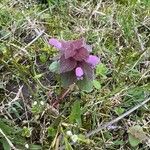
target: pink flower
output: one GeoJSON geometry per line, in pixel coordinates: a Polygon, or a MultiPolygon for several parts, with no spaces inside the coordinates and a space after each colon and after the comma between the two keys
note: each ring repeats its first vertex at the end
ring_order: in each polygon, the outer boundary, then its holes
{"type": "Polygon", "coordinates": [[[81,67],[77,67],[75,70],[75,73],[77,77],[78,80],[79,78],[79,80],[83,78],[83,75],[84,73],[81,67]]]}
{"type": "Polygon", "coordinates": [[[94,67],[100,62],[100,58],[98,58],[98,57],[93,55],[89,55],[88,59],[85,61],[90,64],[94,67]]]}
{"type": "Polygon", "coordinates": [[[100,60],[97,56],[91,55],[90,54],[91,50],[92,52],[92,48],[89,44],[88,46],[83,38],[75,40],[65,41],[60,41],[56,39],[52,38],[49,40],[49,44],[60,50],[60,57],[58,61],[59,61],[60,67],[59,72],[61,75],[66,77],[70,83],[71,85],[74,81],[75,82],[80,79],[86,78],[89,80],[93,80],[94,78],[94,68],[100,61],[100,60]]]}
{"type": "Polygon", "coordinates": [[[61,47],[61,42],[60,42],[56,39],[53,38],[49,39],[49,44],[56,47],[56,48],[60,49],[61,47]]]}

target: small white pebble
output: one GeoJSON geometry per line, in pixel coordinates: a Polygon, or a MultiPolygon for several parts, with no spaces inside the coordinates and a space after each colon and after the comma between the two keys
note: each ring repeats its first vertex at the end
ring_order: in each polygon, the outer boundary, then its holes
{"type": "Polygon", "coordinates": [[[24,124],[28,122],[25,120],[22,121],[23,125],[24,124]]]}
{"type": "Polygon", "coordinates": [[[36,100],[33,104],[34,106],[37,105],[37,101],[36,100]]]}
{"type": "Polygon", "coordinates": [[[41,100],[40,103],[43,107],[44,103],[43,100],[42,102],[41,100]]]}
{"type": "Polygon", "coordinates": [[[76,135],[72,135],[71,138],[71,139],[75,144],[78,140],[78,136],[76,135]]]}
{"type": "Polygon", "coordinates": [[[72,136],[73,135],[71,131],[67,131],[66,133],[68,136],[72,136]]]}
{"type": "Polygon", "coordinates": [[[29,149],[29,144],[25,144],[25,148],[29,149]]]}

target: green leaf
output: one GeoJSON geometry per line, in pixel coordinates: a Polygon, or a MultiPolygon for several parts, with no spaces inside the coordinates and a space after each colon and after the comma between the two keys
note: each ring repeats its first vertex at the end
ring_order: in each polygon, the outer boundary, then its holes
{"type": "Polygon", "coordinates": [[[40,59],[42,63],[45,63],[46,62],[48,58],[46,54],[44,53],[43,52],[40,56],[40,59]]]}
{"type": "Polygon", "coordinates": [[[18,119],[20,116],[19,112],[15,107],[11,107],[8,109],[10,113],[14,113],[18,119]]]}
{"type": "Polygon", "coordinates": [[[31,135],[31,129],[27,127],[23,127],[22,134],[22,136],[26,137],[30,137],[31,135]]]}
{"type": "Polygon", "coordinates": [[[77,99],[77,101],[75,101],[72,107],[71,114],[70,113],[69,119],[71,123],[77,123],[80,127],[81,125],[81,114],[80,103],[77,99]]]}
{"type": "Polygon", "coordinates": [[[11,150],[11,148],[6,139],[2,138],[0,141],[2,143],[4,150],[11,150]]]}
{"type": "Polygon", "coordinates": [[[34,76],[34,79],[38,79],[42,77],[43,75],[43,73],[39,74],[38,74],[34,76]]]}
{"type": "Polygon", "coordinates": [[[67,139],[67,138],[64,137],[65,145],[65,150],[73,150],[73,149],[67,139]]]}
{"type": "Polygon", "coordinates": [[[48,136],[51,137],[55,137],[56,131],[57,133],[56,129],[55,129],[52,127],[48,127],[47,131],[48,129],[48,136]]]}
{"type": "Polygon", "coordinates": [[[59,71],[59,63],[56,61],[55,61],[51,63],[49,67],[49,70],[52,72],[58,73],[59,71]]]}
{"type": "Polygon", "coordinates": [[[112,142],[115,144],[113,145],[123,145],[125,142],[121,140],[116,140],[112,142]]]}
{"type": "Polygon", "coordinates": [[[128,131],[129,135],[129,142],[131,145],[131,146],[135,147],[136,146],[140,143],[144,141],[145,142],[149,139],[146,134],[143,130],[143,128],[141,126],[137,125],[130,127],[128,131]]]}
{"type": "Polygon", "coordinates": [[[136,147],[140,142],[141,141],[130,134],[129,135],[129,142],[132,147],[136,147]]]}
{"type": "Polygon", "coordinates": [[[65,74],[61,75],[61,84],[63,88],[66,88],[72,84],[73,84],[76,79],[76,78],[74,74],[74,72],[66,72],[68,73],[63,73],[65,74]]]}
{"type": "Polygon", "coordinates": [[[107,72],[108,70],[106,66],[104,64],[100,63],[101,64],[97,65],[96,70],[96,74],[97,76],[102,75],[100,76],[106,77],[107,72]]]}
{"type": "Polygon", "coordinates": [[[122,114],[123,112],[124,114],[125,109],[120,107],[116,107],[118,108],[115,108],[114,112],[115,110],[115,112],[118,116],[122,114]]]}
{"type": "Polygon", "coordinates": [[[79,134],[78,136],[78,140],[83,143],[90,144],[91,141],[87,138],[86,139],[85,135],[79,134]]]}
{"type": "MultiPolygon", "coordinates": [[[[24,147],[25,139],[25,138],[21,136],[21,130],[22,132],[21,128],[20,128],[16,126],[15,126],[13,122],[10,122],[10,120],[0,119],[0,127],[6,136],[8,136],[10,140],[11,140],[14,145],[18,146],[22,146],[23,145],[24,147]]],[[[1,133],[0,135],[0,139],[2,139],[1,137],[1,133]]],[[[2,143],[1,140],[0,142],[2,143]]]]}
{"type": "Polygon", "coordinates": [[[20,104],[20,103],[16,101],[15,100],[14,105],[16,105],[18,108],[23,109],[23,108],[20,104]]]}
{"type": "Polygon", "coordinates": [[[30,150],[41,150],[43,148],[39,145],[31,144],[30,146],[30,150]]]}
{"type": "Polygon", "coordinates": [[[135,88],[134,88],[128,91],[128,95],[130,95],[130,97],[134,98],[136,101],[140,99],[144,99],[145,93],[144,95],[145,91],[143,88],[144,87],[137,87],[135,88]]]}
{"type": "Polygon", "coordinates": [[[0,119],[0,127],[3,131],[5,134],[10,134],[14,132],[14,131],[13,127],[11,127],[9,126],[0,119]]]}
{"type": "Polygon", "coordinates": [[[93,84],[95,88],[99,90],[100,88],[101,90],[101,85],[99,81],[95,80],[93,80],[93,84]]]}
{"type": "Polygon", "coordinates": [[[77,83],[77,84],[80,90],[81,89],[83,91],[87,92],[91,92],[93,89],[93,82],[92,81],[85,78],[83,80],[79,80],[77,83]]]}

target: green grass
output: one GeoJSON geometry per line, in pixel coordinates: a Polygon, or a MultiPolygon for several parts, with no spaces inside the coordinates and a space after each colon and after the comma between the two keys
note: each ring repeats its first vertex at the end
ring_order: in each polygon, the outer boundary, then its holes
{"type": "Polygon", "coordinates": [[[72,149],[117,150],[115,149],[144,150],[148,149],[148,141],[143,138],[143,134],[150,138],[150,119],[149,115],[150,103],[147,104],[115,124],[116,129],[105,129],[88,139],[84,137],[86,133],[112,120],[141,102],[150,96],[150,25],[149,21],[150,11],[150,0],[119,0],[113,1],[109,0],[105,1],[91,0],[92,1],[85,0],[81,1],[77,0],[47,0],[43,1],[29,0],[25,1],[7,0],[1,0],[0,3],[0,129],[4,132],[5,136],[0,132],[0,149],[6,150],[10,149],[6,136],[16,148],[24,150],[27,143],[31,149],[42,150],[57,149],[58,143],[62,146],[65,145],[65,149],[71,149],[70,144],[72,141],[70,137],[66,135],[67,130],[80,137],[79,142],[73,145],[72,149]],[[101,85],[90,93],[81,92],[76,88],[69,93],[60,104],[59,109],[54,109],[51,105],[52,101],[56,100],[59,95],[60,89],[55,75],[48,70],[49,66],[53,59],[57,54],[56,50],[48,45],[47,40],[51,37],[55,37],[66,40],[84,37],[88,43],[93,46],[93,53],[99,56],[102,64],[96,68],[96,79],[101,85]],[[132,130],[129,134],[129,129],[136,125],[141,126],[143,130],[140,135],[135,135],[132,130]],[[141,140],[137,145],[133,146],[129,138],[130,134],[135,139],[137,138],[141,140]],[[35,41],[32,40],[39,36],[35,41]]]}

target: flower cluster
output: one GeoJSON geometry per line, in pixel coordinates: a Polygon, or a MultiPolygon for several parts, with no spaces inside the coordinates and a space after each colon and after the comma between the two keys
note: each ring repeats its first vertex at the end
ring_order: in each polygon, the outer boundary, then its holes
{"type": "Polygon", "coordinates": [[[77,81],[82,80],[85,78],[89,80],[93,80],[94,78],[94,68],[100,61],[100,60],[97,56],[91,55],[90,54],[91,50],[92,52],[92,48],[89,44],[88,46],[83,38],[75,40],[65,41],[60,41],[54,38],[51,38],[48,43],[58,49],[60,53],[58,61],[59,63],[59,74],[61,74],[61,76],[65,76],[69,83],[70,84],[76,83],[77,81]]]}

